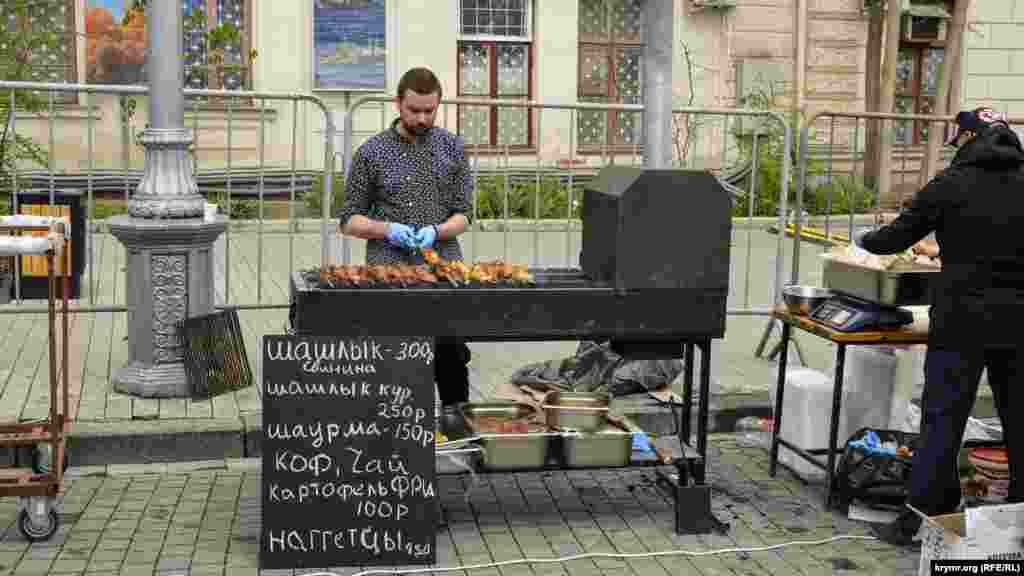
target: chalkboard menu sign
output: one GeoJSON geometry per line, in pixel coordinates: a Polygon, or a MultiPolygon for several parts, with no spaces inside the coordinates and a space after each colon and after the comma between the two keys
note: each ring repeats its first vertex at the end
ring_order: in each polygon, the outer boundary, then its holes
{"type": "Polygon", "coordinates": [[[437,520],[434,444],[433,340],[425,338],[308,336],[272,336],[263,337],[263,397],[261,569],[282,569],[318,567],[434,564],[437,520]]]}

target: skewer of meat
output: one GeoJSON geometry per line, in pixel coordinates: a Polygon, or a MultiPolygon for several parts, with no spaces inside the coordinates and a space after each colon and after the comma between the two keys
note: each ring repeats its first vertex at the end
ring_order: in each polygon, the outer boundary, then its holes
{"type": "Polygon", "coordinates": [[[535,284],[535,279],[529,272],[527,266],[512,266],[511,280],[524,284],[535,284]]]}
{"type": "Polygon", "coordinates": [[[438,282],[438,278],[433,274],[424,266],[415,266],[413,270],[414,275],[418,281],[431,284],[435,284],[438,282]]]}
{"type": "Polygon", "coordinates": [[[450,262],[442,261],[435,266],[435,271],[438,277],[448,281],[448,283],[457,288],[459,284],[457,276],[455,272],[452,268],[450,262]]]}
{"type": "Polygon", "coordinates": [[[353,266],[350,270],[350,277],[357,285],[370,284],[372,281],[369,276],[366,266],[353,266]]]}
{"type": "Polygon", "coordinates": [[[319,272],[319,281],[321,285],[332,285],[333,273],[332,267],[328,266],[327,268],[322,268],[319,272]]]}
{"type": "Polygon", "coordinates": [[[366,271],[367,277],[372,281],[376,283],[386,284],[388,281],[388,275],[386,269],[380,265],[367,266],[366,271]]]}
{"type": "Polygon", "coordinates": [[[332,285],[348,285],[350,282],[347,277],[347,266],[340,266],[332,267],[332,285]]]}
{"type": "Polygon", "coordinates": [[[343,266],[342,275],[346,282],[347,283],[358,287],[368,282],[365,276],[361,271],[361,267],[357,266],[343,266]]]}
{"type": "Polygon", "coordinates": [[[384,273],[387,280],[388,284],[398,284],[403,288],[407,287],[406,283],[403,278],[403,275],[399,267],[394,265],[384,265],[384,273]]]}
{"type": "Polygon", "coordinates": [[[428,264],[432,266],[436,266],[442,262],[442,261],[438,253],[434,250],[430,248],[424,248],[420,250],[424,259],[428,264]]]}
{"type": "Polygon", "coordinates": [[[422,282],[422,281],[417,274],[417,267],[408,265],[398,266],[399,278],[403,282],[403,286],[407,287],[422,282]]]}
{"type": "Polygon", "coordinates": [[[482,284],[497,284],[497,277],[490,272],[484,265],[476,264],[470,269],[469,278],[482,284]]]}

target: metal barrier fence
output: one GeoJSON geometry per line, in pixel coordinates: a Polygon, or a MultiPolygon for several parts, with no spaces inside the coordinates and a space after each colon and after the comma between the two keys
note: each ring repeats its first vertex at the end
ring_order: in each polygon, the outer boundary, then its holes
{"type": "MultiPolygon", "coordinates": [[[[481,175],[480,160],[485,157],[502,160],[496,173],[503,176],[503,255],[508,260],[510,248],[509,204],[510,184],[515,174],[532,165],[534,194],[531,266],[540,263],[540,215],[541,175],[552,162],[551,153],[546,153],[540,140],[546,117],[560,112],[570,114],[568,123],[555,121],[555,125],[568,126],[567,166],[565,173],[566,214],[564,220],[565,249],[563,255],[563,267],[572,266],[571,241],[575,187],[581,170],[574,162],[583,147],[579,141],[580,118],[589,114],[642,114],[644,106],[623,104],[550,104],[521,100],[456,99],[442,99],[437,124],[456,132],[451,112],[458,118],[458,108],[476,109],[489,108],[525,109],[534,114],[535,140],[530,147],[514,151],[510,145],[479,144],[471,141],[465,145],[476,185],[481,175]]],[[[745,133],[751,137],[750,166],[733,171],[738,174],[749,175],[749,190],[744,191],[725,183],[730,192],[752,199],[747,204],[747,253],[743,270],[745,287],[743,307],[729,310],[734,315],[768,315],[771,308],[751,309],[750,302],[751,243],[758,179],[759,141],[769,133],[761,123],[775,123],[783,134],[780,163],[780,191],[789,188],[792,138],[790,127],[782,115],[771,111],[724,108],[679,108],[673,110],[674,138],[674,160],[677,165],[693,167],[700,161],[699,146],[704,143],[705,158],[717,156],[716,170],[720,180],[727,179],[730,138],[734,138],[736,121],[747,119],[749,126],[745,133]],[[720,129],[703,130],[705,117],[720,118],[720,129]],[[702,138],[704,132],[713,132],[712,137],[702,138]],[[734,130],[729,129],[729,119],[734,120],[734,130]],[[686,138],[681,146],[678,137],[686,138]]],[[[387,128],[391,118],[387,112],[395,99],[385,96],[367,96],[355,100],[345,113],[342,137],[343,174],[347,175],[356,147],[356,116],[370,105],[380,105],[380,123],[359,131],[368,136],[387,128]]],[[[601,144],[589,147],[589,155],[600,157],[600,165],[587,167],[595,171],[624,157],[630,166],[640,164],[642,156],[641,142],[635,138],[631,144],[616,146],[608,143],[607,134],[601,134],[601,144]]],[[[771,301],[777,301],[783,277],[784,236],[779,235],[771,301]]],[[[475,250],[479,244],[478,195],[474,195],[472,223],[468,232],[475,250]]],[[[351,244],[344,236],[341,240],[341,260],[346,264],[352,261],[351,244]]],[[[784,193],[779,199],[778,221],[781,226],[787,207],[784,193]]],[[[632,126],[642,125],[638,120],[632,126]]]]}
{"type": "MultiPolygon", "coordinates": [[[[805,193],[815,188],[808,184],[808,165],[813,161],[825,161],[827,168],[819,184],[827,185],[825,220],[825,236],[831,238],[831,209],[836,188],[834,184],[837,149],[849,150],[842,157],[855,183],[871,194],[871,205],[876,214],[881,213],[883,193],[895,198],[894,208],[899,209],[908,194],[912,194],[928,183],[921,176],[921,164],[925,162],[923,144],[913,145],[894,141],[892,145],[893,157],[882,163],[889,172],[890,189],[882,192],[876,183],[864,184],[865,177],[872,177],[866,171],[866,146],[862,149],[871,122],[877,124],[880,134],[892,129],[893,141],[901,131],[908,138],[924,128],[931,137],[940,137],[939,153],[935,159],[935,174],[954,156],[944,145],[947,126],[956,121],[954,116],[943,116],[870,112],[844,112],[824,110],[813,113],[800,127],[799,159],[794,208],[795,214],[803,214],[805,193]],[[823,120],[828,120],[828,140],[816,139],[825,150],[811,151],[811,130],[823,120]],[[843,143],[841,139],[837,142],[837,123],[846,119],[848,132],[854,137],[843,143]],[[915,174],[909,186],[907,173],[915,174]],[[900,176],[898,184],[893,174],[895,170],[900,176]],[[861,130],[862,120],[866,127],[861,130]],[[856,179],[859,172],[861,181],[856,179]]],[[[793,264],[790,282],[799,283],[803,218],[794,218],[793,264]]],[[[857,214],[857,204],[847,199],[848,215],[847,229],[851,239],[857,214]]],[[[1024,119],[1009,118],[1010,125],[1024,124],[1024,119]]]]}
{"type": "MultiPolygon", "coordinates": [[[[845,165],[841,171],[852,175],[854,193],[846,192],[847,239],[853,239],[858,203],[850,200],[860,186],[870,195],[870,206],[877,217],[882,210],[882,191],[876,183],[865,184],[865,178],[875,176],[867,171],[867,136],[870,123],[876,123],[880,134],[890,129],[894,140],[899,131],[912,142],[923,138],[912,136],[914,132],[926,127],[929,137],[945,138],[946,129],[938,130],[938,126],[946,127],[955,121],[955,116],[943,116],[870,112],[848,112],[821,110],[806,118],[800,126],[799,157],[797,171],[793,214],[802,216],[793,218],[793,243],[791,276],[787,283],[800,284],[801,250],[803,239],[805,192],[816,191],[822,185],[828,186],[825,200],[824,236],[827,241],[833,238],[831,219],[835,190],[835,168],[837,155],[845,165]],[[826,168],[816,187],[808,184],[809,164],[813,161],[825,161],[826,168]],[[822,120],[828,120],[828,139],[814,138],[818,149],[811,151],[811,131],[822,120]],[[853,137],[843,141],[843,135],[837,142],[837,121],[847,121],[846,132],[853,137]]],[[[886,193],[892,197],[895,189],[895,209],[901,209],[906,194],[916,192],[927,183],[922,177],[921,166],[926,160],[922,144],[914,145],[894,141],[891,148],[894,156],[886,161],[876,160],[889,171],[888,179],[891,183],[886,193]],[[896,184],[893,176],[894,160],[898,155],[900,182],[896,184]],[[912,185],[908,188],[906,175],[909,171],[915,174],[912,185]]],[[[942,139],[934,164],[936,174],[952,157],[952,153],[946,148],[942,139]]],[[[768,322],[755,352],[759,358],[777,322],[773,319],[768,322]]],[[[1009,118],[1010,125],[1024,125],[1024,119],[1009,118]]],[[[785,236],[786,228],[780,224],[778,232],[780,237],[785,236]]],[[[797,353],[803,358],[798,342],[793,339],[797,353]]],[[[777,346],[769,356],[774,357],[778,350],[777,346]]]]}
{"type": "MultiPolygon", "coordinates": [[[[288,148],[291,176],[288,212],[288,275],[293,274],[295,227],[293,210],[299,138],[299,107],[300,101],[315,106],[322,121],[324,153],[323,180],[319,219],[321,265],[332,261],[331,249],[338,237],[332,215],[336,131],[332,114],[323,100],[311,95],[213,90],[184,90],[192,113],[185,127],[191,129],[196,143],[202,131],[212,130],[226,138],[226,191],[224,210],[230,217],[234,200],[233,153],[239,114],[258,117],[257,151],[258,158],[255,303],[230,303],[232,226],[224,235],[224,304],[218,308],[260,309],[287,307],[287,302],[264,302],[264,175],[266,167],[267,101],[291,102],[291,138],[288,148]],[[222,104],[226,128],[201,125],[203,106],[197,98],[217,98],[222,104]],[[255,108],[243,104],[244,100],[257,103],[255,108]]],[[[675,110],[673,119],[685,141],[673,154],[680,165],[714,170],[732,193],[749,197],[747,251],[742,270],[746,287],[742,306],[728,311],[732,314],[767,314],[769,310],[750,307],[751,241],[757,192],[761,137],[768,133],[773,122],[782,136],[779,191],[789,189],[792,134],[784,117],[771,111],[721,108],[682,108],[675,110]],[[737,151],[729,164],[731,150],[736,148],[737,123],[752,140],[746,155],[737,151]],[[730,180],[750,182],[746,191],[729,184],[730,180]],[[721,120],[716,126],[707,119],[721,120]]],[[[569,182],[565,190],[564,262],[570,263],[575,189],[587,172],[573,163],[582,148],[577,133],[581,121],[596,116],[640,115],[644,107],[636,105],[592,104],[555,105],[524,101],[445,99],[439,125],[454,128],[450,112],[460,106],[531,110],[533,136],[538,143],[547,136],[543,129],[555,112],[569,113],[568,146],[570,163],[554,169],[542,159],[542,146],[536,143],[528,154],[514,154],[508,145],[487,151],[484,146],[472,144],[467,147],[475,179],[482,177],[481,160],[504,161],[497,173],[508,176],[517,170],[521,178],[532,181],[539,196],[542,174],[557,173],[569,182]]],[[[86,179],[87,221],[94,224],[94,176],[96,169],[94,95],[144,96],[149,92],[146,86],[125,86],[0,82],[0,92],[9,91],[9,101],[13,110],[16,90],[31,91],[46,95],[48,102],[46,118],[50,204],[55,204],[54,150],[57,136],[56,93],[76,93],[84,97],[88,168],[86,179]]],[[[585,167],[591,175],[605,165],[624,161],[634,165],[641,163],[642,147],[636,138],[627,146],[609,145],[606,132],[600,135],[601,144],[589,147],[590,158],[601,160],[585,167]]],[[[381,130],[386,124],[393,98],[369,96],[356,100],[346,112],[341,154],[347,170],[354,149],[356,112],[372,103],[381,104],[381,130]]],[[[93,226],[86,226],[89,275],[88,306],[76,306],[74,312],[125,312],[127,307],[96,301],[97,272],[94,267],[93,226]]],[[[503,250],[507,258],[509,250],[509,191],[511,178],[505,177],[502,207],[503,250]]],[[[784,236],[779,235],[771,301],[776,302],[783,277],[784,236]]],[[[532,262],[536,265],[540,259],[539,229],[534,225],[532,262]]],[[[25,305],[2,309],[4,313],[45,312],[25,305]]],[[[340,238],[344,262],[351,260],[350,239],[340,238]]],[[[786,194],[779,196],[778,221],[781,227],[786,210],[786,194]]],[[[471,232],[474,247],[478,246],[479,222],[475,217],[471,232]]],[[[18,190],[18,173],[11,173],[11,190],[18,190]]],[[[127,201],[132,194],[126,180],[123,197],[127,201]]],[[[125,175],[131,170],[126,160],[121,164],[125,175]]],[[[196,155],[193,168],[198,174],[200,161],[196,155]]],[[[10,131],[18,131],[16,114],[10,131]]],[[[541,204],[535,196],[534,210],[539,210],[541,204]]],[[[474,217],[478,209],[474,194],[474,217]]],[[[14,277],[20,285],[20,273],[14,277]]]]}
{"type": "MultiPolygon", "coordinates": [[[[199,142],[201,98],[215,98],[225,102],[227,179],[224,210],[230,219],[233,198],[232,155],[235,117],[243,107],[239,101],[248,100],[257,102],[259,122],[258,139],[259,171],[257,189],[258,224],[257,233],[257,266],[256,283],[257,305],[230,305],[230,262],[231,226],[225,232],[224,303],[217,308],[278,308],[288,305],[284,303],[263,304],[264,177],[267,121],[265,101],[283,101],[292,103],[291,117],[290,170],[292,175],[288,216],[289,242],[289,276],[293,271],[292,265],[294,260],[293,210],[297,164],[299,102],[307,102],[318,108],[323,117],[325,146],[321,206],[321,263],[328,263],[330,229],[328,225],[334,170],[334,126],[332,116],[325,103],[314,95],[302,94],[185,89],[184,95],[193,99],[190,106],[186,100],[186,109],[191,108],[193,121],[184,127],[192,129],[194,142],[199,142]]],[[[92,95],[146,96],[150,89],[144,86],[62,84],[0,81],[0,91],[9,90],[10,137],[17,133],[16,91],[43,92],[47,93],[47,139],[50,205],[55,205],[54,167],[55,131],[55,93],[83,94],[87,128],[86,139],[88,144],[87,207],[86,226],[89,275],[89,306],[77,306],[74,312],[119,312],[128,310],[123,306],[97,306],[95,300],[97,276],[94,266],[94,244],[91,224],[94,220],[93,176],[95,172],[95,120],[92,95]]],[[[45,307],[19,307],[0,310],[0,313],[45,313],[45,307]]],[[[17,212],[18,170],[11,170],[11,188],[14,211],[17,212]]],[[[20,259],[15,258],[15,298],[21,304],[20,259]]],[[[128,202],[131,192],[125,177],[124,200],[128,202]]],[[[131,169],[126,159],[121,165],[126,175],[131,169]]],[[[194,155],[193,171],[198,173],[198,156],[194,155]]]]}

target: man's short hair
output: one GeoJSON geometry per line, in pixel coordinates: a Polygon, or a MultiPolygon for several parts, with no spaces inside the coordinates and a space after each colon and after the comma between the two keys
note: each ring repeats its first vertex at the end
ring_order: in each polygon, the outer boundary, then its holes
{"type": "Polygon", "coordinates": [[[403,99],[407,90],[411,90],[419,94],[426,95],[437,93],[440,100],[442,93],[442,87],[436,75],[430,70],[424,67],[417,67],[409,70],[403,74],[398,84],[397,95],[399,99],[403,99]]]}

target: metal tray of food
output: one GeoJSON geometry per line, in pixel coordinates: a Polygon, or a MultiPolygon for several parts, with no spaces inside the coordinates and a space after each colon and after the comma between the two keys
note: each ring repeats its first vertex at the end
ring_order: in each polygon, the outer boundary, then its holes
{"type": "Polygon", "coordinates": [[[628,466],[631,460],[632,450],[632,433],[610,423],[607,423],[597,431],[569,433],[562,436],[562,454],[565,466],[572,468],[628,466]]]}
{"type": "Polygon", "coordinates": [[[554,391],[549,394],[543,407],[545,412],[547,424],[553,429],[562,430],[593,431],[608,425],[607,418],[610,401],[609,396],[602,394],[559,391],[554,391]]]}
{"type": "Polygon", "coordinates": [[[483,450],[482,463],[483,468],[491,470],[537,469],[547,464],[550,435],[538,412],[528,404],[510,401],[501,402],[467,403],[463,404],[459,407],[471,435],[478,437],[480,446],[483,450]]]}
{"type": "Polygon", "coordinates": [[[862,266],[836,259],[826,258],[823,262],[823,285],[833,291],[880,304],[899,306],[925,305],[929,303],[929,285],[941,268],[916,265],[901,265],[889,270],[880,270],[862,266]]]}

